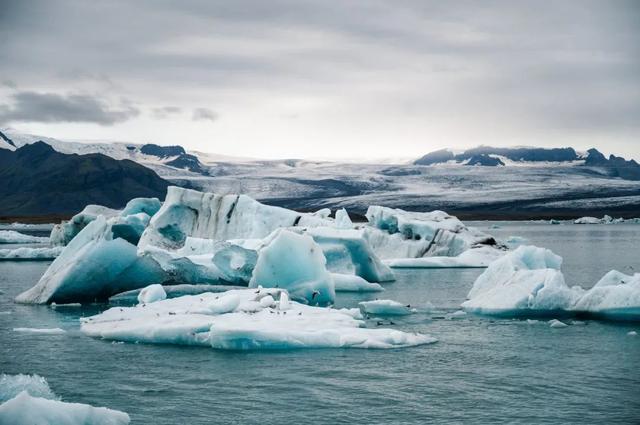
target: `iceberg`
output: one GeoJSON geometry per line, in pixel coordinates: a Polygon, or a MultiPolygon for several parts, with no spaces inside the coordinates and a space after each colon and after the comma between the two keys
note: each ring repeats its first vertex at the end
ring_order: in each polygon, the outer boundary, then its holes
{"type": "Polygon", "coordinates": [[[335,290],[333,278],[326,268],[326,259],[321,249],[309,235],[299,234],[283,229],[278,229],[266,240],[263,247],[258,250],[258,258],[249,284],[250,288],[262,287],[286,289],[294,299],[303,300],[307,303],[317,305],[324,305],[333,304],[335,297],[335,290]]]}
{"type": "Polygon", "coordinates": [[[84,404],[63,402],[58,399],[50,388],[45,379],[37,375],[3,375],[0,380],[0,424],[14,425],[23,424],[54,425],[125,425],[130,423],[130,418],[126,413],[101,407],[95,407],[84,404]]]}
{"type": "Polygon", "coordinates": [[[408,333],[384,328],[366,329],[357,309],[336,309],[305,305],[289,299],[287,291],[277,288],[252,288],[254,289],[231,290],[221,294],[207,293],[164,300],[143,306],[112,308],[98,315],[81,319],[81,331],[87,335],[116,341],[207,346],[217,349],[237,350],[312,348],[400,348],[436,342],[434,338],[427,335],[408,333]]]}
{"type": "Polygon", "coordinates": [[[481,314],[505,316],[547,315],[560,312],[567,312],[582,294],[583,290],[577,287],[569,288],[560,269],[563,259],[549,250],[532,246],[522,246],[492,263],[477,279],[462,306],[465,311],[481,314]]]}
{"type": "Polygon", "coordinates": [[[300,213],[279,207],[265,205],[245,195],[220,195],[170,186],[165,201],[160,209],[153,217],[138,246],[143,249],[150,245],[169,250],[176,250],[183,246],[187,237],[210,239],[217,241],[237,239],[261,239],[266,237],[278,228],[299,226],[303,227],[322,226],[332,226],[334,221],[314,214],[300,213]]]}
{"type": "Polygon", "coordinates": [[[391,268],[486,268],[494,261],[507,253],[490,247],[471,248],[456,257],[437,256],[433,257],[409,258],[388,259],[383,262],[391,268]]]}
{"type": "MultiPolygon", "coordinates": [[[[482,247],[500,252],[506,250],[505,246],[500,245],[493,237],[476,229],[465,226],[460,220],[442,211],[422,212],[409,212],[398,209],[376,206],[370,206],[367,211],[366,216],[370,224],[364,228],[364,235],[376,254],[384,260],[432,257],[457,257],[469,249],[482,247]]],[[[455,261],[444,260],[446,264],[455,264],[455,261]]],[[[429,263],[433,266],[437,263],[429,263]]]]}
{"type": "Polygon", "coordinates": [[[122,238],[114,238],[105,216],[99,216],[79,232],[71,241],[49,267],[36,285],[18,296],[15,301],[23,303],[52,303],[92,302],[98,299],[105,299],[109,296],[125,290],[146,286],[158,278],[152,267],[145,267],[145,263],[138,260],[136,247],[122,238]]]}
{"type": "Polygon", "coordinates": [[[0,244],[18,244],[41,243],[48,243],[49,239],[45,237],[41,237],[33,236],[25,234],[12,230],[0,230],[0,244]]]}
{"type": "Polygon", "coordinates": [[[365,301],[358,304],[363,313],[377,315],[408,315],[414,312],[409,305],[405,305],[393,300],[374,300],[372,301],[365,301]]]}
{"type": "Polygon", "coordinates": [[[23,391],[28,391],[32,396],[51,399],[55,399],[55,395],[49,386],[45,378],[38,375],[28,375],[22,374],[14,375],[2,374],[0,377],[0,403],[9,400],[13,398],[23,391]]]}
{"type": "Polygon", "coordinates": [[[549,321],[549,326],[552,328],[565,328],[569,326],[565,323],[557,319],[553,319],[549,321]]]}
{"type": "Polygon", "coordinates": [[[166,299],[167,295],[162,285],[158,284],[152,284],[142,289],[139,293],[137,299],[140,304],[147,304],[166,299]]]}
{"type": "MultiPolygon", "coordinates": [[[[114,217],[121,217],[120,225],[132,227],[141,234],[136,235],[139,239],[150,218],[161,208],[161,202],[156,198],[134,198],[127,203],[123,210],[117,210],[98,205],[88,205],[79,213],[73,216],[69,221],[65,221],[54,226],[49,237],[51,244],[65,246],[85,227],[99,216],[102,216],[108,219],[114,217]]],[[[131,229],[122,229],[126,231],[131,229]]]]}
{"type": "Polygon", "coordinates": [[[335,216],[335,224],[337,228],[344,229],[351,229],[353,228],[353,224],[347,212],[344,208],[337,210],[335,216]]]}
{"type": "Polygon", "coordinates": [[[621,320],[640,320],[640,272],[630,276],[615,270],[613,270],[608,273],[579,299],[572,308],[574,312],[608,319],[621,320]]]}
{"type": "Polygon", "coordinates": [[[52,260],[56,258],[61,254],[63,247],[59,246],[47,247],[38,248],[24,247],[12,249],[0,249],[0,261],[6,260],[10,261],[23,260],[52,260]]]}
{"type": "Polygon", "coordinates": [[[60,328],[30,328],[20,327],[18,328],[13,328],[14,333],[15,332],[29,333],[40,334],[48,334],[55,335],[62,334],[66,333],[66,331],[60,328]]]}
{"type": "Polygon", "coordinates": [[[380,284],[369,282],[359,276],[336,273],[330,273],[334,282],[335,292],[380,292],[385,290],[380,284]]]}

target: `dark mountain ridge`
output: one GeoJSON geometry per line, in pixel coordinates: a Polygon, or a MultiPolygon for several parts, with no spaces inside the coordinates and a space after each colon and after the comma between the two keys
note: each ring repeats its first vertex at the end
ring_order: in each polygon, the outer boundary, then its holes
{"type": "Polygon", "coordinates": [[[131,160],[116,160],[103,154],[64,154],[56,151],[44,142],[40,141],[22,147],[14,151],[0,149],[0,216],[32,216],[73,214],[83,209],[86,204],[99,204],[114,208],[122,208],[133,197],[157,197],[163,200],[169,183],[161,178],[153,171],[131,160]]]}

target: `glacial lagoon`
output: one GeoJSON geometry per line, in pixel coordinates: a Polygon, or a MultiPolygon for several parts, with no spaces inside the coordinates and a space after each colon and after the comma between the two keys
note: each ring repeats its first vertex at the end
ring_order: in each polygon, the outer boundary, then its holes
{"type": "MultiPolygon", "coordinates": [[[[369,317],[366,325],[427,334],[439,339],[437,343],[402,349],[311,349],[263,351],[223,351],[199,347],[121,343],[87,337],[80,332],[79,319],[105,310],[108,305],[72,306],[39,306],[14,304],[14,297],[35,284],[51,262],[5,261],[0,263],[0,371],[9,374],[39,374],[62,400],[107,407],[129,413],[133,424],[171,424],[248,423],[279,424],[320,423],[493,423],[601,423],[634,423],[640,416],[640,371],[636,365],[640,355],[640,337],[628,334],[640,330],[640,324],[561,318],[569,327],[553,329],[546,320],[502,319],[459,313],[460,306],[482,269],[395,269],[396,281],[382,284],[385,293],[337,293],[336,307],[356,307],[358,302],[378,298],[393,299],[417,308],[418,312],[407,316],[369,317]],[[18,332],[15,328],[48,329],[60,328],[66,332],[46,333],[18,332]]],[[[501,239],[519,235],[533,245],[549,248],[564,259],[562,268],[567,284],[590,287],[612,268],[630,275],[640,270],[640,226],[636,224],[591,225],[503,222],[467,222],[501,239]]]]}

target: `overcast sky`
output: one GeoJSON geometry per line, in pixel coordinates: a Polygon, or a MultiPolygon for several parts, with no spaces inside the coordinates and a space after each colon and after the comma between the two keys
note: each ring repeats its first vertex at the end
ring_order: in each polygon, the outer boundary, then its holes
{"type": "Polygon", "coordinates": [[[94,139],[175,144],[202,151],[253,157],[414,157],[442,147],[461,149],[482,144],[501,146],[518,145],[592,147],[640,160],[640,1],[539,1],[324,1],[207,1],[58,1],[0,0],[0,126],[52,137],[86,140],[94,139]]]}

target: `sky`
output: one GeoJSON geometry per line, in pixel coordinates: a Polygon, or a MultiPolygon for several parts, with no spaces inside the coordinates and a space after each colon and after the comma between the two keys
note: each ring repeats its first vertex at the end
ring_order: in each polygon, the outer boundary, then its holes
{"type": "Polygon", "coordinates": [[[51,137],[84,141],[104,140],[181,145],[189,149],[229,155],[268,158],[412,158],[440,148],[463,149],[479,145],[595,148],[640,160],[640,2],[633,0],[494,1],[314,0],[163,1],[0,0],[0,126],[51,137]]]}

